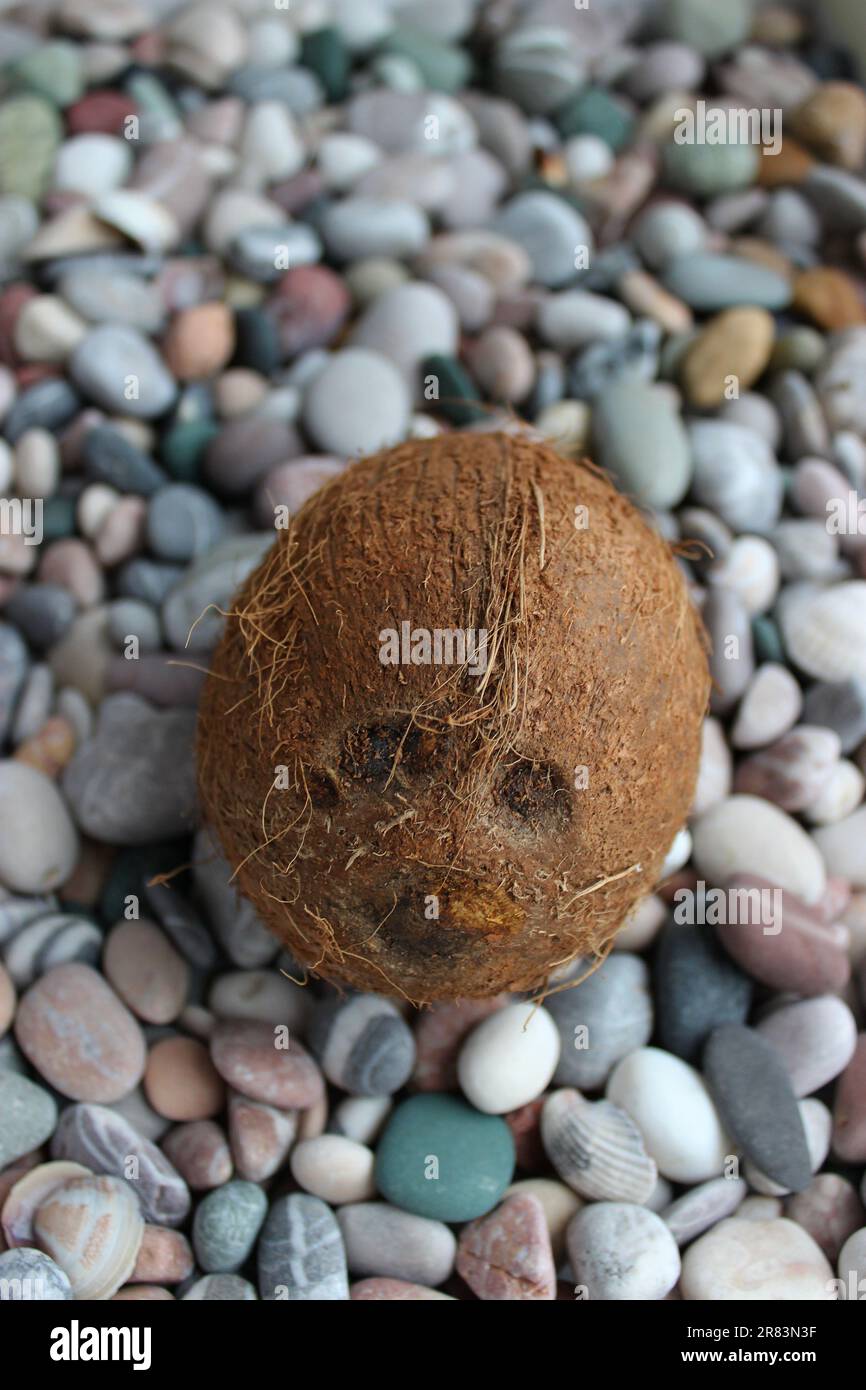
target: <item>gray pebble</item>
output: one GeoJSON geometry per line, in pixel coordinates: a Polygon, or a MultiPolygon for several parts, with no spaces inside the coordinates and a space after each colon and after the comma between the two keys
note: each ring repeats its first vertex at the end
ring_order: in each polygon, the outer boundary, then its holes
{"type": "Polygon", "coordinates": [[[138,648],[141,653],[151,653],[159,650],[162,645],[161,626],[159,616],[151,605],[136,599],[121,598],[114,600],[107,608],[107,633],[111,641],[122,650],[130,635],[138,638],[138,648]]]}
{"type": "Polygon", "coordinates": [[[855,232],[866,228],[866,185],[860,177],[845,170],[824,165],[816,165],[808,174],[802,188],[830,222],[835,223],[837,228],[855,232]]]}
{"type": "Polygon", "coordinates": [[[456,1252],[456,1238],[445,1223],[400,1210],[383,1201],[350,1203],[338,1209],[337,1219],[345,1244],[348,1268],[354,1275],[392,1278],[435,1288],[452,1274],[456,1252]]]}
{"type": "Polygon", "coordinates": [[[289,268],[318,263],[322,255],[321,239],[312,228],[300,223],[286,224],[270,228],[256,226],[246,228],[231,242],[227,258],[239,273],[259,283],[271,283],[281,278],[289,268]]]}
{"type": "Polygon", "coordinates": [[[189,1190],[184,1180],[155,1143],[141,1135],[119,1111],[95,1104],[83,1103],[68,1106],[63,1112],[51,1143],[52,1157],[81,1163],[95,1172],[110,1175],[127,1181],[141,1204],[142,1212],[148,1222],[172,1227],[179,1226],[187,1217],[191,1202],[189,1190]]]}
{"type": "Polygon", "coordinates": [[[718,585],[710,587],[702,612],[703,619],[710,639],[710,669],[714,684],[710,705],[712,712],[726,714],[733,708],[749,684],[755,665],[750,616],[740,598],[733,590],[718,585]]]}
{"type": "Polygon", "coordinates": [[[783,493],[783,478],[772,452],[765,440],[751,429],[721,420],[700,420],[691,424],[689,432],[694,462],[693,494],[696,501],[713,511],[736,532],[767,532],[777,521],[781,512],[783,493]]]}
{"type": "Polygon", "coordinates": [[[182,566],[160,563],[144,558],[135,558],[123,566],[117,574],[117,590],[119,594],[159,606],[184,577],[185,571],[182,566]]]}
{"type": "Polygon", "coordinates": [[[35,735],[43,726],[50,714],[54,695],[54,678],[49,665],[39,663],[31,667],[17,703],[11,733],[12,744],[17,748],[21,743],[35,735]]]}
{"type": "Polygon", "coordinates": [[[193,752],[195,712],[184,709],[157,710],[136,694],[124,692],[108,696],[101,705],[94,736],[77,749],[63,776],[63,788],[81,829],[95,838],[116,845],[136,845],[183,835],[193,828],[196,817],[195,773],[193,752]]]}
{"type": "Polygon", "coordinates": [[[58,642],[66,633],[77,613],[78,606],[72,594],[60,585],[48,583],[21,585],[14,593],[5,607],[5,615],[20,631],[30,645],[38,650],[43,651],[58,642]]]}
{"type": "MultiPolygon", "coordinates": [[[[593,1090],[603,1087],[614,1065],[630,1051],[647,1043],[653,1031],[653,1011],[649,988],[649,972],[644,960],[627,953],[613,953],[598,970],[573,989],[562,989],[546,998],[545,1007],[554,1019],[562,1041],[562,1051],[553,1080],[555,1084],[593,1090]]],[[[579,975],[586,970],[586,962],[581,960],[575,968],[579,975]]]]}
{"type": "Polygon", "coordinates": [[[821,405],[811,384],[801,372],[789,370],[780,373],[773,379],[770,391],[771,397],[779,412],[782,425],[785,456],[794,462],[807,455],[830,456],[830,435],[821,405]]]}
{"type": "Polygon", "coordinates": [[[692,1188],[674,1201],[660,1213],[680,1248],[720,1221],[734,1215],[749,1191],[748,1184],[741,1178],[731,1178],[719,1177],[692,1188]]]}
{"type": "Polygon", "coordinates": [[[830,728],[839,736],[842,753],[847,754],[855,750],[866,737],[866,682],[854,679],[838,682],[816,682],[806,691],[802,718],[804,723],[830,728]]]}
{"type": "Polygon", "coordinates": [[[89,479],[108,484],[121,492],[138,494],[147,497],[167,483],[166,474],[148,456],[118,431],[107,426],[99,426],[88,432],[83,443],[82,452],[86,472],[89,479]]]}
{"type": "Polygon", "coordinates": [[[89,266],[65,272],[59,283],[58,292],[75,311],[90,322],[122,324],[149,335],[159,332],[163,325],[166,313],[156,288],[141,276],[112,267],[110,275],[100,268],[89,266]]]}
{"type": "Polygon", "coordinates": [[[6,415],[3,424],[4,437],[13,446],[26,430],[39,427],[49,430],[58,430],[68,423],[80,410],[81,402],[77,393],[65,379],[52,377],[36,383],[17,398],[6,415]]]}
{"type": "Polygon", "coordinates": [[[593,415],[593,432],[601,464],[613,474],[620,487],[640,503],[663,510],[673,507],[683,498],[690,486],[692,467],[688,437],[678,414],[668,397],[660,388],[625,376],[601,392],[596,400],[593,415]]]}
{"type": "Polygon", "coordinates": [[[192,1241],[198,1263],[206,1272],[224,1273],[237,1271],[251,1253],[268,1208],[267,1198],[262,1188],[257,1184],[241,1180],[233,1180],[207,1194],[196,1208],[192,1233],[192,1241]]]}
{"type": "Polygon", "coordinates": [[[225,621],[216,610],[207,611],[212,604],[217,609],[227,609],[241,584],[258,564],[273,541],[273,534],[255,533],[225,540],[195,562],[183,575],[182,579],[169,593],[162,606],[162,618],[167,642],[175,650],[201,654],[216,647],[225,621]]]}
{"type": "Polygon", "coordinates": [[[232,881],[232,869],[220,852],[208,829],[204,826],[196,835],[193,851],[193,876],[197,893],[206,908],[211,928],[232,963],[243,969],[253,969],[268,964],[277,952],[278,942],[260,920],[252,904],[242,896],[232,881]]]}
{"type": "Polygon", "coordinates": [[[523,247],[532,261],[534,279],[544,285],[557,288],[575,279],[577,250],[584,247],[591,256],[593,245],[593,237],[588,223],[571,205],[554,194],[544,191],[532,191],[516,195],[503,206],[491,224],[492,230],[523,247]]]}
{"type": "Polygon", "coordinates": [[[0,1254],[0,1301],[67,1301],[73,1298],[72,1286],[65,1272],[48,1255],[37,1249],[24,1246],[19,1246],[0,1254]]]}
{"type": "Polygon", "coordinates": [[[186,562],[212,549],[225,533],[226,523],[222,510],[210,494],[190,484],[172,483],[160,488],[150,499],[147,516],[146,529],[150,550],[161,559],[173,562],[186,562]]]}
{"type": "Polygon", "coordinates": [[[845,1069],[855,1050],[857,1039],[857,1025],[851,1010],[843,1000],[832,995],[823,995],[780,1005],[770,1012],[756,1024],[756,1031],[774,1047],[787,1072],[796,1095],[801,1098],[813,1094],[834,1079],[845,1069]]]}
{"type": "Polygon", "coordinates": [[[770,310],[779,310],[789,306],[791,299],[791,285],[785,278],[776,272],[743,258],[701,253],[670,262],[662,274],[662,281],[667,289],[694,309],[707,314],[738,305],[758,306],[770,310]]]}
{"type": "Polygon", "coordinates": [[[625,336],[614,341],[595,343],[584,349],[575,359],[571,371],[571,394],[577,399],[592,400],[608,387],[626,378],[651,383],[658,374],[661,331],[658,325],[648,320],[642,320],[635,324],[625,336]]]}
{"type": "MultiPolygon", "coordinates": [[[[194,909],[170,883],[145,884],[144,891],[146,902],[173,943],[189,963],[202,972],[211,970],[217,965],[218,955],[213,936],[194,909]]],[[[237,915],[243,916],[242,909],[237,915]]]]}
{"type": "Polygon", "coordinates": [[[183,1301],[258,1301],[258,1295],[254,1286],[247,1280],[233,1273],[209,1274],[197,1280],[187,1288],[182,1297],[183,1301]]]}
{"type": "Polygon", "coordinates": [[[50,968],[73,961],[96,966],[102,951],[103,935],[98,926],[88,918],[71,913],[56,912],[37,917],[21,929],[3,951],[4,963],[19,990],[27,987],[50,968]]]}
{"type": "Polygon", "coordinates": [[[17,630],[7,623],[0,623],[0,742],[5,741],[11,728],[15,707],[27,676],[29,665],[29,657],[26,645],[17,630]]]}
{"type": "Polygon", "coordinates": [[[271,100],[283,103],[294,115],[306,115],[322,107],[325,99],[321,84],[313,72],[304,67],[277,67],[248,65],[234,71],[230,76],[227,83],[228,90],[239,96],[248,104],[271,100]]]}
{"type": "Polygon", "coordinates": [[[381,1096],[393,1094],[405,1084],[412,1072],[415,1058],[414,1038],[407,1024],[391,1001],[374,995],[356,995],[346,999],[335,998],[319,1003],[314,1011],[309,1034],[310,1047],[331,1082],[353,1095],[381,1096]]]}
{"type": "Polygon", "coordinates": [[[15,1160],[37,1148],[52,1134],[57,1121],[57,1105],[51,1094],[25,1077],[10,1071],[2,1071],[0,1075],[0,1169],[10,1166],[15,1160]]]}
{"type": "Polygon", "coordinates": [[[152,418],[164,414],[174,403],[177,393],[176,383],[152,343],[135,329],[119,324],[102,324],[92,329],[74,350],[69,360],[69,372],[74,385],[88,398],[110,412],[141,418],[152,418]]]}
{"type": "Polygon", "coordinates": [[[424,212],[413,203],[397,199],[365,197],[358,195],[333,202],[324,209],[320,223],[321,234],[330,255],[338,261],[355,261],[366,257],[381,256],[403,259],[418,254],[430,239],[430,225],[424,212]]]}
{"type": "Polygon", "coordinates": [[[347,1301],[349,1297],[345,1249],[339,1227],[332,1211],[323,1200],[304,1194],[293,1194],[276,1199],[270,1209],[258,1245],[258,1280],[260,1297],[268,1301],[347,1301]]]}

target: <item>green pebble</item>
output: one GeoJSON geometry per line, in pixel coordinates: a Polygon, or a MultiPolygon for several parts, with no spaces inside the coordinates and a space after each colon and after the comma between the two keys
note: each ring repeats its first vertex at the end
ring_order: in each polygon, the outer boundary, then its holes
{"type": "Polygon", "coordinates": [[[0,105],[0,194],[12,194],[38,201],[48,186],[53,169],[55,154],[62,137],[62,126],[55,107],[34,94],[23,94],[12,98],[0,105]]]}
{"type": "Polygon", "coordinates": [[[750,144],[679,144],[674,139],[664,149],[664,171],[669,184],[680,191],[704,198],[735,191],[751,186],[755,181],[761,156],[757,148],[750,144]]]}
{"type": "Polygon", "coordinates": [[[773,312],[784,309],[790,304],[792,295],[791,285],[787,278],[770,268],[737,256],[697,252],[670,262],[661,273],[662,284],[674,295],[699,312],[712,313],[740,305],[757,306],[773,312]]]}
{"type": "Polygon", "coordinates": [[[793,327],[782,334],[776,342],[769,364],[769,370],[798,370],[810,376],[814,372],[825,358],[827,351],[826,339],[818,330],[806,325],[800,325],[793,327]]]}
{"type": "Polygon", "coordinates": [[[427,34],[408,28],[397,26],[384,40],[380,51],[405,58],[411,61],[421,74],[425,88],[431,90],[454,93],[470,85],[473,69],[473,64],[468,54],[462,49],[443,42],[427,34]]]}
{"type": "Polygon", "coordinates": [[[394,1110],[378,1143],[375,1174],[378,1191],[391,1203],[415,1214],[449,1223],[472,1220],[490,1211],[499,1202],[512,1179],[515,1163],[514,1140],[503,1118],[480,1113],[463,1100],[446,1094],[425,1094],[410,1098],[394,1110]]]}
{"type": "Polygon", "coordinates": [[[487,413],[481,404],[476,388],[467,372],[453,356],[438,354],[426,358],[422,364],[422,375],[425,380],[430,377],[437,378],[439,394],[431,399],[437,403],[442,414],[454,424],[465,425],[484,417],[487,413]]]}
{"type": "Polygon", "coordinates": [[[235,364],[247,367],[268,376],[278,368],[283,360],[279,331],[273,317],[261,309],[252,307],[239,309],[235,312],[235,327],[236,339],[235,364]]]}
{"type": "Polygon", "coordinates": [[[664,0],[657,23],[666,37],[683,43],[695,49],[707,59],[715,59],[746,40],[751,30],[754,6],[753,0],[664,0]]]}
{"type": "Polygon", "coordinates": [[[333,27],[325,27],[306,34],[302,42],[300,60],[302,65],[310,69],[319,78],[330,103],[341,101],[347,93],[350,70],[350,61],[348,51],[339,30],[333,27]]]}
{"type": "Polygon", "coordinates": [[[219,432],[219,426],[213,420],[191,420],[178,423],[166,431],[160,442],[160,460],[174,479],[184,482],[196,482],[199,477],[201,460],[206,447],[219,432]]]}
{"type": "Polygon", "coordinates": [[[48,542],[73,536],[76,530],[76,508],[75,499],[63,496],[55,496],[44,501],[42,517],[43,541],[48,542]]]}
{"type": "Polygon", "coordinates": [[[613,475],[622,489],[640,504],[664,510],[677,506],[684,498],[691,483],[693,466],[689,439],[679,414],[656,385],[625,376],[604,389],[593,402],[592,431],[598,462],[613,475]]]}
{"type": "Polygon", "coordinates": [[[769,617],[765,615],[758,615],[752,619],[752,631],[755,650],[759,662],[770,662],[786,665],[786,655],[780,632],[775,622],[769,617]]]}
{"type": "Polygon", "coordinates": [[[619,151],[630,142],[634,128],[634,119],[629,111],[603,88],[590,86],[568,100],[555,114],[555,121],[564,138],[588,134],[599,136],[613,151],[619,151]]]}
{"type": "Polygon", "coordinates": [[[17,89],[24,88],[44,98],[57,107],[64,108],[79,100],[85,89],[80,48],[68,41],[57,40],[39,46],[19,59],[9,70],[10,83],[17,89]]]}
{"type": "Polygon", "coordinates": [[[147,144],[177,138],[183,134],[183,125],[176,106],[165,86],[149,72],[138,71],[132,74],[124,86],[134,100],[140,119],[140,139],[147,144]]]}

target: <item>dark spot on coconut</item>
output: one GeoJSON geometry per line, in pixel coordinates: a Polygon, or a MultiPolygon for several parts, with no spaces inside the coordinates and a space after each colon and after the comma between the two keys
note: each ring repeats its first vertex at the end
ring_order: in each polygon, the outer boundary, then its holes
{"type": "Polygon", "coordinates": [[[553,830],[565,828],[571,822],[572,810],[570,794],[564,779],[554,767],[546,763],[534,762],[527,759],[514,764],[506,770],[500,786],[500,795],[508,811],[524,826],[535,829],[553,830]]]}
{"type": "Polygon", "coordinates": [[[341,762],[343,770],[355,779],[369,783],[385,782],[403,756],[406,733],[406,725],[390,722],[381,722],[349,730],[345,737],[341,762]]]}
{"type": "Polygon", "coordinates": [[[332,809],[337,805],[339,798],[337,786],[331,773],[325,770],[310,768],[305,768],[304,776],[308,793],[314,807],[327,810],[332,809]]]}

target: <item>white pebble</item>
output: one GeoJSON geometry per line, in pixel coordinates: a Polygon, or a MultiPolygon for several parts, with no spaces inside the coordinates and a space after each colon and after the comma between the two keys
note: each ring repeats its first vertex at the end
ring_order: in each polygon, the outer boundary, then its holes
{"type": "MultiPolygon", "coordinates": [[[[729,797],[700,816],[693,825],[694,860],[699,876],[716,886],[724,886],[731,877],[755,873],[796,894],[810,904],[817,902],[823,894],[826,882],[824,863],[815,843],[795,820],[770,802],[752,795],[738,794],[729,797]]],[[[838,827],[831,827],[815,835],[832,833],[838,827]]],[[[830,869],[844,877],[842,870],[830,869]]]]}
{"type": "Polygon", "coordinates": [[[767,662],[759,666],[742,698],[731,733],[731,745],[742,750],[765,747],[789,731],[795,724],[801,712],[803,700],[801,687],[788,668],[776,663],[767,662]]]}
{"type": "Polygon", "coordinates": [[[0,881],[18,893],[37,894],[53,891],[68,878],[78,858],[78,835],[65,804],[53,782],[41,772],[23,763],[3,759],[0,763],[0,881]]]}
{"type": "Polygon", "coordinates": [[[730,1152],[730,1144],[704,1081],[696,1070],[674,1055],[654,1047],[643,1047],[629,1053],[615,1068],[607,1084],[606,1097],[626,1111],[641,1131],[647,1151],[655,1161],[661,1174],[676,1182],[695,1184],[723,1175],[725,1161],[730,1152]]]}
{"type": "Polygon", "coordinates": [[[676,1242],[666,1224],[655,1212],[634,1204],[597,1202],[585,1207],[572,1219],[567,1231],[567,1248],[575,1280],[589,1301],[655,1301],[663,1299],[677,1281],[680,1271],[680,1255],[676,1242]]]}
{"type": "Polygon", "coordinates": [[[813,837],[823,857],[829,874],[834,877],[847,878],[855,889],[866,889],[866,806],[862,806],[857,810],[834,824],[823,826],[816,830],[813,837]]]}
{"type": "Polygon", "coordinates": [[[572,185],[603,177],[613,168],[615,157],[609,145],[599,137],[591,134],[574,136],[566,142],[562,151],[569,179],[572,185]]]}
{"type": "Polygon", "coordinates": [[[50,431],[40,428],[31,428],[22,433],[15,446],[15,470],[16,490],[23,496],[38,499],[50,498],[56,492],[60,477],[60,461],[59,448],[55,437],[50,431]]]}
{"type": "Polygon", "coordinates": [[[303,1189],[333,1205],[364,1201],[374,1196],[376,1190],[373,1175],[375,1156],[372,1150],[362,1144],[341,1135],[325,1134],[298,1143],[292,1151],[290,1163],[293,1176],[303,1189]]]}
{"type": "Polygon", "coordinates": [[[552,1016],[542,1007],[523,1002],[509,1005],[493,1014],[474,1028],[462,1046],[458,1060],[458,1079],[464,1094],[477,1109],[488,1114],[505,1114],[541,1096],[553,1076],[559,1057],[561,1044],[558,1030],[552,1016]]]}
{"type": "Polygon", "coordinates": [[[683,1298],[692,1301],[832,1301],[836,1298],[832,1269],[820,1248],[804,1228],[785,1218],[767,1221],[743,1219],[736,1217],[721,1222],[691,1245],[684,1255],[681,1284],[683,1298]]]}
{"type": "Polygon", "coordinates": [[[372,1143],[376,1139],[393,1107],[392,1099],[388,1096],[349,1096],[342,1100],[335,1109],[331,1127],[335,1132],[364,1145],[372,1143]]]}

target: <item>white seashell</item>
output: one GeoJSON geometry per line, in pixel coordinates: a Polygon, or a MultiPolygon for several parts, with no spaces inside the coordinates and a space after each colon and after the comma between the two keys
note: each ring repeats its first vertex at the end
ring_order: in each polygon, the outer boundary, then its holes
{"type": "Polygon", "coordinates": [[[813,802],[804,808],[805,819],[816,825],[829,825],[837,823],[850,815],[859,806],[866,788],[866,779],[858,767],[848,759],[841,759],[835,766],[823,788],[813,802]]]}
{"type": "Polygon", "coordinates": [[[136,243],[145,251],[163,253],[178,243],[180,239],[180,230],[174,217],[167,208],[139,190],[131,189],[118,189],[103,195],[94,203],[93,214],[102,222],[115,229],[136,243]]]}
{"type": "Polygon", "coordinates": [[[695,865],[699,876],[715,886],[724,887],[730,878],[744,874],[756,874],[797,895],[810,905],[821,899],[826,885],[825,866],[815,843],[796,821],[770,802],[749,794],[736,794],[716,805],[695,821],[692,827],[695,865]]]}
{"type": "Polygon", "coordinates": [[[549,1096],[542,1109],[540,1125],[544,1148],[559,1176],[582,1197],[602,1201],[646,1203],[654,1192],[658,1177],[656,1165],[646,1152],[640,1131],[624,1110],[606,1100],[589,1102],[576,1089],[564,1088],[549,1096]]]}
{"type": "Polygon", "coordinates": [[[75,1162],[64,1160],[56,1160],[39,1165],[25,1173],[10,1189],[0,1214],[3,1235],[8,1247],[34,1245],[33,1219],[37,1211],[56,1190],[75,1178],[92,1176],[91,1170],[75,1162]]]}
{"type": "Polygon", "coordinates": [[[779,608],[781,628],[787,651],[793,663],[809,675],[827,681],[841,681],[851,678],[866,680],[866,581],[854,580],[830,586],[779,608]]]}
{"type": "Polygon", "coordinates": [[[721,585],[732,590],[737,594],[750,616],[766,613],[776,598],[780,581],[780,568],[778,556],[773,546],[761,536],[745,535],[735,539],[725,557],[712,566],[707,577],[710,585],[721,585]]]}
{"type": "Polygon", "coordinates": [[[731,733],[731,743],[734,748],[746,750],[764,747],[781,737],[793,727],[801,712],[803,700],[801,687],[789,670],[782,665],[768,662],[758,668],[744,694],[731,733]]]}
{"type": "Polygon", "coordinates": [[[54,1192],[37,1211],[33,1222],[36,1242],[68,1275],[76,1300],[108,1300],[131,1276],[142,1240],[144,1224],[137,1200],[126,1183],[119,1178],[101,1176],[75,1179],[54,1192]]]}

